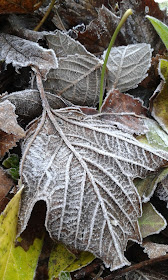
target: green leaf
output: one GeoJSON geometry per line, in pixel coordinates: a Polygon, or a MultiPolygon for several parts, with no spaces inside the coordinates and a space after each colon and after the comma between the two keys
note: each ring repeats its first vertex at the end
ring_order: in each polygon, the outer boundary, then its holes
{"type": "Polygon", "coordinates": [[[55,277],[59,277],[60,273],[64,271],[69,272],[71,272],[79,269],[93,261],[95,259],[94,255],[88,252],[80,252],[77,256],[71,252],[66,248],[64,244],[60,243],[57,243],[53,248],[51,253],[50,256],[48,270],[49,268],[49,278],[50,280],[54,278],[55,277]]]}
{"type": "Polygon", "coordinates": [[[168,174],[168,168],[165,168],[160,170],[156,173],[152,173],[144,179],[136,178],[134,181],[134,183],[137,189],[139,194],[143,200],[145,202],[146,202],[150,199],[154,192],[158,183],[162,181],[168,174]]]}
{"type": "Polygon", "coordinates": [[[163,59],[161,59],[159,63],[159,72],[164,81],[164,83],[159,93],[155,98],[153,102],[152,116],[156,119],[162,128],[168,133],[168,61],[163,59]]]}
{"type": "Polygon", "coordinates": [[[11,154],[8,158],[4,160],[2,164],[3,164],[3,166],[7,168],[7,172],[13,179],[17,181],[19,178],[19,159],[18,155],[14,154],[11,154]]]}
{"type": "Polygon", "coordinates": [[[15,168],[19,166],[19,158],[17,154],[11,154],[8,158],[3,161],[3,166],[9,169],[10,168],[15,168]]]}
{"type": "Polygon", "coordinates": [[[38,258],[42,248],[43,240],[35,239],[33,244],[26,253],[23,248],[19,246],[15,247],[15,243],[17,227],[18,216],[19,202],[21,197],[22,187],[19,191],[8,204],[4,211],[0,217],[0,279],[3,280],[33,280],[36,269],[38,258]]]}
{"type": "Polygon", "coordinates": [[[157,149],[157,150],[161,150],[167,152],[168,152],[168,135],[158,124],[158,123],[152,120],[148,119],[146,119],[146,126],[147,126],[149,130],[147,131],[146,135],[142,135],[135,138],[140,141],[140,142],[150,146],[157,149]]]}
{"type": "Polygon", "coordinates": [[[72,279],[70,273],[68,272],[61,272],[59,278],[59,280],[71,280],[72,279]]]}
{"type": "Polygon", "coordinates": [[[148,202],[148,203],[143,204],[143,209],[142,207],[143,212],[142,217],[140,217],[138,221],[139,221],[140,230],[143,238],[144,238],[150,235],[158,233],[165,228],[167,224],[166,221],[162,215],[158,212],[157,211],[152,204],[148,202]]]}
{"type": "Polygon", "coordinates": [[[159,20],[151,16],[146,16],[150,21],[158,34],[162,40],[168,50],[168,26],[167,26],[159,20]]]}

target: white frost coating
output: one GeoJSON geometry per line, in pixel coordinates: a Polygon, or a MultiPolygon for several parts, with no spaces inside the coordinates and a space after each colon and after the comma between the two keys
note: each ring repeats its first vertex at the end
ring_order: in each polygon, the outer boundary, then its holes
{"type": "MultiPolygon", "coordinates": [[[[164,155],[163,157],[153,149],[140,143],[130,134],[124,132],[109,124],[109,120],[101,119],[99,115],[95,116],[86,116],[81,112],[80,108],[65,108],[67,109],[54,110],[50,118],[46,118],[44,126],[32,144],[23,166],[23,182],[25,186],[20,213],[20,233],[24,230],[28,222],[34,203],[43,197],[47,204],[47,214],[45,224],[50,235],[53,239],[62,241],[69,246],[82,250],[88,250],[103,260],[105,265],[113,270],[117,269],[129,264],[124,255],[128,239],[140,242],[141,240],[137,219],[141,214],[141,201],[133,182],[134,177],[145,177],[149,171],[157,169],[164,161],[164,155]]],[[[25,141],[23,148],[23,152],[32,137],[32,133],[25,141]]]]}
{"type": "Polygon", "coordinates": [[[17,67],[37,66],[40,71],[44,78],[51,68],[55,69],[58,68],[58,62],[55,54],[53,50],[44,49],[44,48],[40,46],[36,43],[11,35],[1,33],[0,36],[0,58],[1,60],[5,60],[6,64],[8,64],[12,63],[14,67],[19,68],[17,67]]]}
{"type": "Polygon", "coordinates": [[[144,242],[142,245],[142,246],[144,249],[144,253],[148,253],[147,254],[150,259],[159,257],[165,255],[168,251],[168,245],[155,243],[151,242],[144,242]]]}
{"type": "MultiPolygon", "coordinates": [[[[118,89],[122,92],[126,92],[130,89],[135,88],[147,75],[146,73],[150,66],[152,53],[151,45],[143,43],[141,44],[134,44],[125,46],[117,47],[112,48],[107,62],[108,74],[109,86],[108,91],[114,88],[118,89]]],[[[103,54],[102,58],[105,59],[105,57],[107,50],[103,54]]]]}

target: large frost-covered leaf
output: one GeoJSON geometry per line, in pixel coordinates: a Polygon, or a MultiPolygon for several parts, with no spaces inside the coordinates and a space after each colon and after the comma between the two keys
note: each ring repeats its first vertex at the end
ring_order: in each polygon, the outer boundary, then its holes
{"type": "Polygon", "coordinates": [[[102,61],[92,55],[88,53],[88,55],[70,55],[64,58],[59,58],[59,68],[54,70],[50,71],[47,76],[47,80],[44,84],[45,90],[58,95],[70,101],[75,104],[80,105],[94,106],[98,101],[99,97],[100,85],[101,70],[102,66],[102,61]]]}
{"type": "MultiPolygon", "coordinates": [[[[118,88],[121,92],[125,92],[128,90],[136,87],[147,75],[146,73],[150,66],[152,52],[151,48],[149,44],[141,43],[143,44],[134,44],[125,46],[115,47],[111,49],[107,64],[108,72],[109,85],[108,86],[109,90],[113,88],[118,88]]],[[[102,54],[104,59],[107,51],[107,50],[102,54]]]]}
{"type": "Polygon", "coordinates": [[[6,64],[8,64],[12,63],[14,67],[19,67],[36,66],[40,70],[42,75],[45,77],[45,76],[51,68],[57,68],[58,66],[57,59],[53,50],[44,49],[44,48],[35,43],[12,35],[1,33],[0,36],[0,58],[1,60],[5,60],[6,64]]]}
{"type": "Polygon", "coordinates": [[[116,128],[105,115],[85,115],[80,108],[68,108],[51,111],[45,119],[45,123],[32,142],[33,133],[38,121],[35,122],[26,139],[23,146],[23,154],[28,144],[31,145],[24,160],[21,164],[22,178],[25,186],[20,213],[20,233],[24,230],[27,224],[34,206],[37,201],[42,200],[46,201],[47,207],[46,221],[45,223],[51,237],[56,240],[60,240],[71,247],[89,251],[104,261],[105,265],[113,270],[129,264],[124,256],[124,252],[128,239],[132,239],[140,242],[141,240],[137,219],[141,214],[141,207],[140,198],[133,182],[134,177],[144,177],[150,171],[154,170],[164,163],[164,156],[151,148],[142,144],[131,135],[116,128]]]}

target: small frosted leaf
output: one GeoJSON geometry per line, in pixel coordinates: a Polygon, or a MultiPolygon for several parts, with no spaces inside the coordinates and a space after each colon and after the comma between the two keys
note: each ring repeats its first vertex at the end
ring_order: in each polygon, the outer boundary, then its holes
{"type": "Polygon", "coordinates": [[[20,137],[20,138],[24,137],[25,133],[23,129],[18,125],[17,121],[17,117],[15,113],[15,107],[10,101],[6,100],[4,102],[0,103],[0,129],[9,134],[13,134],[20,137]]]}
{"type": "MultiPolygon", "coordinates": [[[[126,92],[130,89],[135,88],[147,75],[147,70],[149,69],[151,60],[152,50],[149,44],[141,43],[143,44],[134,44],[125,46],[115,47],[111,49],[107,64],[108,72],[109,87],[108,85],[109,90],[114,88],[118,89],[122,92],[126,92]]],[[[107,50],[103,54],[103,60],[105,57],[107,50]]]]}
{"type": "Polygon", "coordinates": [[[58,67],[57,59],[53,50],[51,50],[45,49],[37,44],[37,43],[26,40],[12,35],[0,33],[0,58],[1,60],[5,60],[6,64],[8,64],[12,63],[14,67],[21,67],[34,66],[38,67],[44,78],[48,72],[51,68],[55,68],[54,69],[58,67]]]}
{"type": "Polygon", "coordinates": [[[156,195],[158,196],[160,200],[165,201],[167,204],[167,209],[168,207],[168,175],[167,175],[158,186],[156,190],[156,195]]]}
{"type": "MultiPolygon", "coordinates": [[[[90,252],[104,261],[105,265],[113,270],[129,264],[124,255],[128,239],[141,241],[141,237],[137,219],[141,214],[141,201],[133,182],[134,177],[145,177],[150,171],[154,171],[165,162],[165,155],[147,146],[142,144],[130,134],[118,129],[109,123],[109,119],[103,118],[99,115],[85,115],[79,107],[54,110],[46,117],[44,125],[32,143],[24,162],[21,165],[23,182],[25,186],[21,208],[20,217],[20,233],[24,230],[27,224],[33,208],[35,204],[38,200],[45,200],[47,205],[47,211],[45,225],[50,234],[53,239],[61,241],[71,247],[90,252]]],[[[33,137],[34,125],[29,132],[23,146],[23,153],[33,137]]]]}
{"type": "MultiPolygon", "coordinates": [[[[39,91],[37,90],[26,89],[26,90],[19,91],[8,94],[10,95],[5,95],[1,97],[0,102],[7,100],[14,104],[16,108],[16,114],[18,115],[27,122],[32,120],[38,117],[42,114],[42,104],[39,91]]],[[[68,102],[69,101],[66,101],[62,98],[58,96],[52,94],[48,92],[45,92],[48,101],[50,106],[54,109],[62,108],[67,106],[68,102]]],[[[1,102],[0,105],[1,107],[1,102]]]]}
{"type": "Polygon", "coordinates": [[[168,251],[168,245],[155,243],[151,242],[143,242],[142,246],[144,249],[144,253],[148,253],[147,254],[150,259],[159,257],[165,255],[168,251]]]}
{"type": "Polygon", "coordinates": [[[55,70],[50,71],[47,76],[47,80],[44,84],[45,90],[62,97],[66,99],[74,104],[81,105],[94,106],[99,101],[100,82],[102,63],[102,61],[90,54],[86,55],[70,55],[64,58],[59,59],[59,68],[55,70]]]}
{"type": "Polygon", "coordinates": [[[58,30],[57,29],[56,33],[46,35],[45,37],[48,43],[49,48],[53,49],[54,50],[57,57],[65,57],[69,55],[73,55],[77,54],[82,55],[88,55],[89,53],[82,44],[81,44],[77,41],[76,41],[72,38],[66,34],[58,30]]]}

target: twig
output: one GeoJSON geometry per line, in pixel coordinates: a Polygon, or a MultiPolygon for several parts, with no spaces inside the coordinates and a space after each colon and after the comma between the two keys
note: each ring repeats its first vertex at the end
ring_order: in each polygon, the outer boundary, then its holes
{"type": "Polygon", "coordinates": [[[34,28],[34,31],[38,31],[45,21],[50,13],[55,3],[55,0],[52,0],[49,7],[43,17],[39,24],[34,28]]]}
{"type": "Polygon", "coordinates": [[[166,254],[166,255],[155,258],[154,258],[147,260],[141,262],[133,265],[129,267],[119,270],[115,272],[114,272],[108,276],[103,279],[104,280],[113,280],[115,276],[116,277],[120,277],[125,274],[129,272],[144,268],[144,267],[155,264],[156,263],[164,261],[168,259],[168,254],[166,254]]]}
{"type": "Polygon", "coordinates": [[[102,261],[98,259],[97,259],[95,260],[91,263],[92,264],[85,266],[87,267],[84,267],[75,273],[74,276],[75,279],[79,279],[83,278],[83,280],[86,276],[91,274],[95,269],[99,268],[102,263],[102,261]]]}

